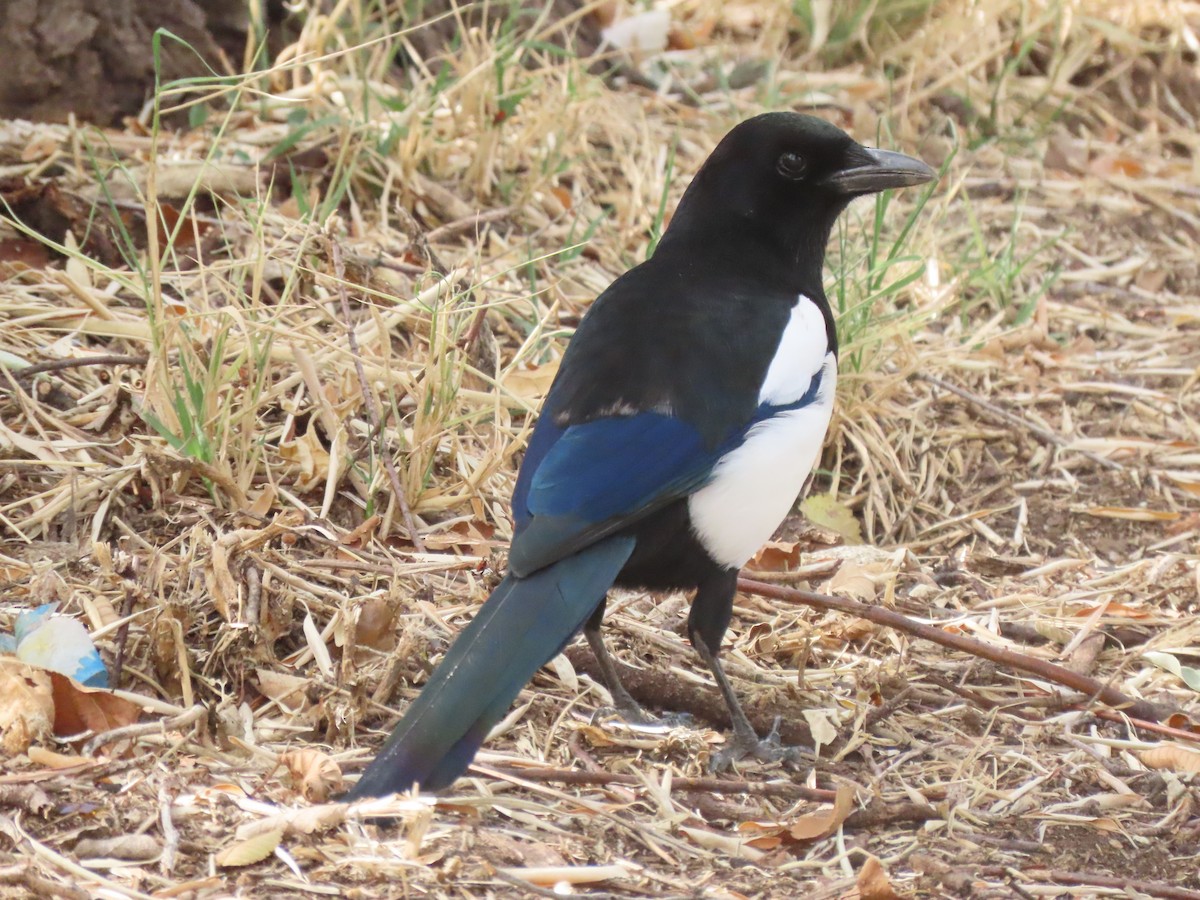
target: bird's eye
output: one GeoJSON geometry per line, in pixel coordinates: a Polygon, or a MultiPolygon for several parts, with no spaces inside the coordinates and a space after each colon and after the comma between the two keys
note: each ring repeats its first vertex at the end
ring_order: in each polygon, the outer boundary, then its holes
{"type": "Polygon", "coordinates": [[[804,176],[807,170],[807,160],[799,154],[791,151],[787,151],[781,154],[777,162],[777,171],[786,178],[793,180],[799,180],[804,176]]]}

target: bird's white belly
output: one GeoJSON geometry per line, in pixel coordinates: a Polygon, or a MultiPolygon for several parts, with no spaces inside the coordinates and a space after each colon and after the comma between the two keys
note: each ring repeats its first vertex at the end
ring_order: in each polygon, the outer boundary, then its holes
{"type": "Polygon", "coordinates": [[[692,526],[707,552],[718,562],[729,567],[741,567],[769,539],[791,509],[819,457],[832,412],[837,377],[835,356],[831,352],[825,355],[820,389],[814,402],[801,408],[782,412],[752,427],[742,444],[720,460],[709,483],[688,499],[692,526]]]}

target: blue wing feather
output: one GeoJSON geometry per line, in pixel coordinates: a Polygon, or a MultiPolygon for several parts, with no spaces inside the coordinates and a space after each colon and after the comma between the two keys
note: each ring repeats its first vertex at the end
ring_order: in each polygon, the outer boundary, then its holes
{"type": "Polygon", "coordinates": [[[527,456],[513,499],[519,526],[509,556],[510,569],[522,577],[606,536],[698,488],[709,476],[720,453],[706,447],[700,434],[686,422],[668,415],[649,412],[628,416],[613,416],[571,426],[536,447],[537,432],[531,440],[530,453],[537,451],[537,457],[527,456]]]}
{"type": "Polygon", "coordinates": [[[602,418],[564,428],[545,415],[532,435],[513,497],[516,532],[509,556],[510,570],[523,578],[691,493],[705,485],[720,457],[739,446],[753,427],[775,415],[809,405],[817,399],[823,378],[818,370],[803,396],[783,405],[760,404],[752,418],[717,447],[709,448],[698,430],[677,417],[653,412],[602,418]]]}

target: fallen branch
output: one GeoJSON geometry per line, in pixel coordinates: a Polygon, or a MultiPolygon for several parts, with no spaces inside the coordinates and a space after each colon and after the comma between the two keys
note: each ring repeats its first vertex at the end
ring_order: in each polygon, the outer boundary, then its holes
{"type": "Polygon", "coordinates": [[[836,610],[960,651],[1054,682],[1098,700],[1133,717],[1158,723],[1170,713],[1156,704],[1129,697],[1110,685],[1055,664],[997,647],[918,622],[892,610],[844,598],[738,578],[738,588],[749,593],[824,610],[836,610]]]}

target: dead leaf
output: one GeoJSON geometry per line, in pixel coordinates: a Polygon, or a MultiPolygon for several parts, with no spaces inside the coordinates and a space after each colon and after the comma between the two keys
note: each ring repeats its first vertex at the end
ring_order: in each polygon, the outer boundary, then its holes
{"type": "Polygon", "coordinates": [[[261,834],[281,830],[286,834],[309,834],[340,826],[345,820],[347,807],[346,803],[326,803],[295,809],[287,809],[277,815],[251,820],[238,827],[235,836],[238,840],[246,840],[261,834]]]}
{"type": "Polygon", "coordinates": [[[1106,614],[1117,617],[1140,619],[1148,617],[1150,613],[1148,609],[1112,601],[1098,606],[1094,605],[1081,608],[1071,614],[1077,617],[1087,617],[1102,609],[1106,614]]]}
{"type": "Polygon", "coordinates": [[[0,656],[0,749],[6,757],[25,753],[33,742],[41,740],[51,732],[55,713],[53,691],[49,671],[20,661],[12,656],[0,656]]]}
{"type": "Polygon", "coordinates": [[[0,787],[0,807],[22,809],[36,816],[43,816],[53,809],[55,805],[48,796],[37,784],[23,783],[2,783],[0,787]]]}
{"type": "Polygon", "coordinates": [[[799,564],[801,553],[799,542],[769,541],[758,552],[749,564],[749,568],[765,571],[788,571],[799,564]]]}
{"type": "Polygon", "coordinates": [[[831,743],[837,738],[837,728],[825,710],[817,709],[804,709],[803,714],[809,727],[816,750],[819,754],[820,747],[831,743]]]}
{"type": "Polygon", "coordinates": [[[291,463],[298,471],[295,484],[297,490],[304,492],[321,485],[327,480],[331,463],[329,452],[322,444],[315,427],[309,427],[304,434],[293,439],[279,444],[279,454],[285,460],[291,463]]]}
{"type": "Polygon", "coordinates": [[[881,631],[881,626],[866,619],[855,618],[850,620],[844,625],[824,634],[821,639],[822,645],[833,646],[852,643],[881,631]]]}
{"type": "Polygon", "coordinates": [[[155,860],[161,853],[161,846],[158,840],[147,834],[126,834],[117,837],[101,838],[83,838],[75,844],[74,851],[76,858],[106,858],[142,861],[155,860]]]}
{"type": "Polygon", "coordinates": [[[589,884],[626,878],[630,873],[623,865],[601,865],[518,867],[503,868],[499,870],[510,876],[536,885],[551,886],[562,884],[589,884]]]}
{"type": "Polygon", "coordinates": [[[559,364],[557,360],[546,364],[527,369],[514,369],[504,375],[501,384],[503,389],[514,397],[532,404],[541,400],[547,393],[557,373],[559,364]]]}
{"type": "Polygon", "coordinates": [[[44,269],[50,264],[49,252],[43,243],[23,238],[8,238],[0,241],[0,270],[19,271],[26,269],[44,269]]]}
{"type": "Polygon", "coordinates": [[[289,712],[301,711],[308,704],[307,691],[310,684],[310,679],[259,667],[256,671],[259,689],[264,695],[282,706],[289,712]]]}
{"type": "Polygon", "coordinates": [[[758,861],[764,858],[766,854],[761,850],[754,847],[745,839],[710,830],[685,826],[680,825],[680,830],[695,843],[704,849],[721,852],[736,858],[744,858],[753,861],[758,861]]]}
{"type": "Polygon", "coordinates": [[[370,542],[382,521],[382,516],[375,514],[367,518],[350,532],[340,538],[339,542],[345,546],[358,547],[364,547],[370,542]]]}
{"type": "Polygon", "coordinates": [[[310,802],[323,803],[327,801],[332,793],[340,791],[344,785],[342,774],[339,766],[327,753],[311,748],[286,751],[280,755],[280,762],[287,767],[296,787],[304,798],[310,802]]]}
{"type": "Polygon", "coordinates": [[[1200,733],[1200,725],[1193,721],[1184,713],[1177,712],[1168,717],[1165,724],[1172,728],[1188,731],[1196,733],[1200,733]]]}
{"type": "Polygon", "coordinates": [[[460,521],[448,528],[421,535],[428,550],[463,549],[472,555],[485,556],[491,551],[491,540],[495,531],[494,526],[482,521],[460,521]]]}
{"type": "Polygon", "coordinates": [[[824,592],[843,595],[866,602],[875,601],[877,594],[877,584],[882,576],[894,574],[894,570],[889,563],[845,561],[824,586],[824,592]]]}
{"type": "Polygon", "coordinates": [[[800,507],[801,512],[814,524],[840,535],[847,544],[858,545],[864,543],[860,525],[850,508],[833,496],[826,494],[815,494],[805,498],[800,507]]]}
{"type": "Polygon", "coordinates": [[[899,900],[899,896],[892,886],[886,870],[875,856],[868,856],[857,876],[857,886],[860,900],[899,900]]]}
{"type": "Polygon", "coordinates": [[[215,855],[215,862],[219,867],[240,867],[250,865],[261,861],[272,855],[281,842],[284,832],[281,828],[255,835],[232,844],[215,855]]]}
{"type": "Polygon", "coordinates": [[[1178,772],[1191,773],[1200,773],[1200,753],[1174,743],[1165,743],[1141,752],[1139,757],[1143,763],[1154,769],[1167,769],[1178,772]]]}
{"type": "Polygon", "coordinates": [[[210,565],[204,569],[205,581],[217,611],[226,622],[232,622],[233,611],[238,598],[237,584],[230,569],[229,559],[232,548],[227,542],[219,539],[212,543],[210,558],[210,565]]]}
{"type": "Polygon", "coordinates": [[[141,710],[136,704],[116,696],[107,689],[89,688],[59,673],[51,672],[54,701],[54,733],[60,737],[76,735],[86,731],[99,733],[134,723],[139,718],[141,710]]]}
{"type": "Polygon", "coordinates": [[[246,511],[250,515],[260,519],[265,518],[273,507],[277,498],[277,492],[275,486],[267,483],[256,495],[251,495],[253,498],[250,506],[246,511]]]}
{"type": "Polygon", "coordinates": [[[550,187],[549,191],[558,201],[561,205],[564,211],[569,211],[572,207],[573,203],[573,199],[570,191],[565,187],[557,185],[550,187]]]}
{"type": "Polygon", "coordinates": [[[1144,174],[1144,167],[1141,161],[1133,157],[1121,154],[1104,154],[1097,157],[1088,163],[1088,168],[1093,174],[1102,175],[1120,175],[1128,177],[1138,177],[1144,174]]]}
{"type": "Polygon", "coordinates": [[[379,650],[391,650],[395,643],[396,637],[393,627],[396,611],[385,597],[375,596],[368,599],[360,606],[355,624],[354,637],[356,645],[368,647],[379,650]]]}
{"type": "Polygon", "coordinates": [[[66,769],[82,766],[94,765],[96,761],[90,757],[59,753],[40,746],[32,746],[25,752],[31,762],[42,767],[55,770],[66,769]]]}
{"type": "Polygon", "coordinates": [[[809,841],[822,839],[836,832],[852,811],[854,800],[854,787],[843,783],[838,786],[835,800],[831,808],[804,815],[793,822],[789,827],[788,832],[791,838],[798,841],[809,841]]]}

